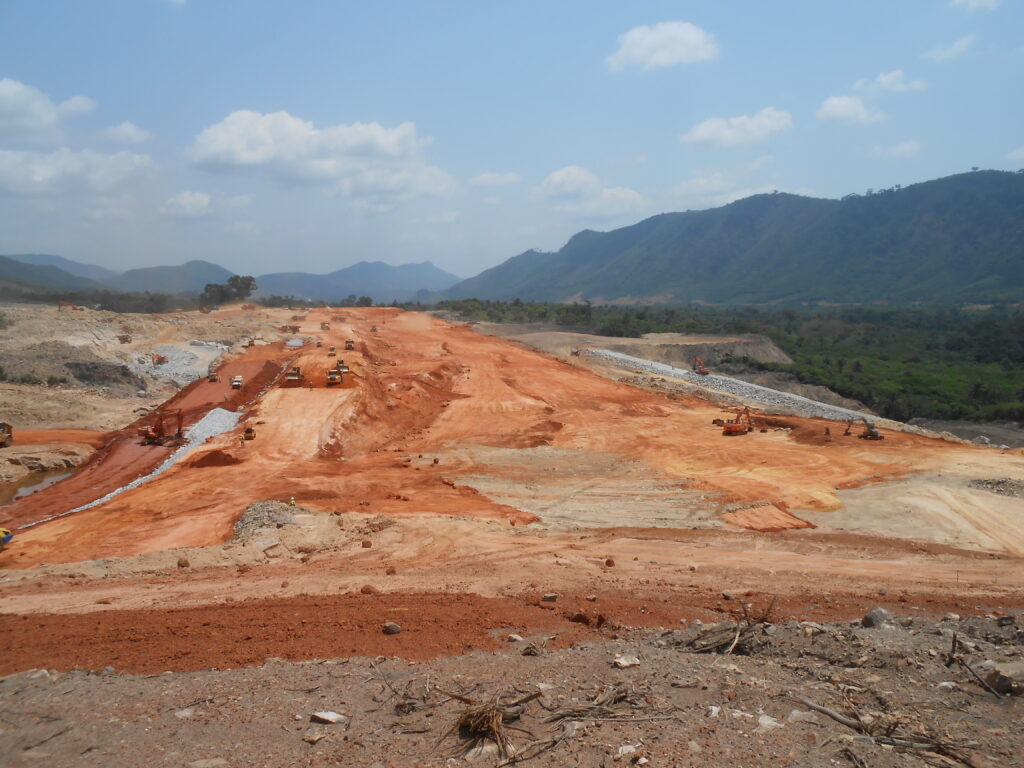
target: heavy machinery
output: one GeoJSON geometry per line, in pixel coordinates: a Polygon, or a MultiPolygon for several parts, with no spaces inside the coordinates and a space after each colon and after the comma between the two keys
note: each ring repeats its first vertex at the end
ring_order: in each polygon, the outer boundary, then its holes
{"type": "Polygon", "coordinates": [[[355,345],[353,340],[350,339],[345,341],[345,350],[350,351],[355,350],[355,345]]]}
{"type": "Polygon", "coordinates": [[[326,384],[330,386],[342,383],[342,373],[336,369],[328,369],[326,376],[326,384]]]}
{"type": "Polygon", "coordinates": [[[303,380],[303,377],[300,366],[292,366],[285,375],[286,382],[299,382],[303,380]]]}
{"type": "Polygon", "coordinates": [[[244,380],[241,375],[236,375],[231,378],[231,387],[234,389],[241,389],[244,380]]]}
{"type": "Polygon", "coordinates": [[[8,529],[4,528],[0,528],[0,552],[9,544],[13,537],[13,533],[8,529]]]}
{"type": "Polygon", "coordinates": [[[334,346],[330,346],[329,348],[328,346],[327,356],[332,357],[336,356],[336,349],[334,346]]]}
{"type": "Polygon", "coordinates": [[[156,411],[154,423],[138,428],[138,434],[146,445],[163,445],[169,442],[183,439],[183,423],[184,413],[180,408],[163,411],[156,411]],[[176,427],[174,432],[169,431],[166,421],[171,417],[176,417],[176,427]]]}
{"type": "Polygon", "coordinates": [[[749,408],[750,407],[746,407],[737,413],[734,418],[723,422],[722,426],[723,428],[722,434],[726,436],[731,436],[744,435],[754,430],[754,427],[749,408]]]}
{"type": "Polygon", "coordinates": [[[151,355],[152,364],[155,366],[165,365],[168,361],[168,357],[164,355],[155,353],[151,355]]]}
{"type": "Polygon", "coordinates": [[[245,346],[249,348],[255,347],[255,338],[252,338],[248,339],[245,346]]]}
{"type": "MultiPolygon", "coordinates": [[[[864,417],[859,417],[864,424],[864,430],[857,436],[861,439],[876,441],[886,439],[881,435],[876,426],[864,417]]],[[[844,436],[850,435],[856,419],[848,419],[846,428],[844,432],[844,436]]]]}
{"type": "Polygon", "coordinates": [[[199,308],[199,312],[204,314],[208,314],[212,311],[209,307],[205,306],[200,306],[199,308]]]}
{"type": "Polygon", "coordinates": [[[11,424],[3,422],[0,422],[0,448],[9,447],[13,441],[13,428],[11,424]]]}
{"type": "Polygon", "coordinates": [[[695,357],[693,363],[693,372],[700,375],[707,375],[711,373],[711,371],[705,367],[704,363],[700,357],[695,357]]]}
{"type": "Polygon", "coordinates": [[[217,372],[212,369],[208,374],[208,381],[211,383],[215,383],[219,381],[219,376],[217,372]]]}
{"type": "Polygon", "coordinates": [[[255,431],[253,426],[247,426],[243,433],[243,438],[248,441],[255,439],[255,431]]]}
{"type": "Polygon", "coordinates": [[[327,322],[321,322],[320,325],[320,329],[326,331],[326,330],[330,330],[330,324],[327,322]]]}

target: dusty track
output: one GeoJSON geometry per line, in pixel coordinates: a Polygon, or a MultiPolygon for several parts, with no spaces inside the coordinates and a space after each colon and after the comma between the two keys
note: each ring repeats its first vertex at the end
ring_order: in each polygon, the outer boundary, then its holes
{"type": "MultiPolygon", "coordinates": [[[[661,624],[689,611],[723,611],[722,586],[781,596],[792,615],[850,615],[887,592],[926,611],[981,604],[993,609],[1012,607],[1024,586],[1024,531],[1008,523],[1024,515],[1024,501],[966,488],[970,478],[1024,476],[1023,457],[890,432],[880,444],[840,435],[824,439],[825,421],[786,416],[765,432],[725,439],[709,422],[723,414],[707,401],[641,388],[426,315],[387,309],[313,310],[301,324],[300,336],[323,340],[324,347],[259,346],[223,366],[220,383],[196,382],[165,406],[182,407],[191,423],[213,406],[245,409],[240,429],[214,439],[158,478],[97,507],[24,531],[0,559],[3,568],[138,556],[158,558],[161,550],[194,546],[192,561],[218,551],[209,568],[178,570],[171,558],[98,582],[93,575],[117,575],[106,565],[51,567],[2,587],[5,611],[26,614],[129,611],[140,623],[162,625],[172,607],[221,605],[225,599],[272,599],[294,625],[321,610],[302,595],[337,596],[370,584],[394,597],[421,592],[482,595],[500,601],[478,611],[480,622],[518,625],[521,608],[546,590],[618,601],[616,621],[661,624]],[[363,549],[356,538],[334,543],[312,538],[239,574],[222,544],[248,502],[292,496],[304,507],[348,520],[378,513],[402,521],[363,549]],[[325,386],[329,344],[352,370],[341,387],[325,386]],[[267,385],[288,364],[300,365],[307,379],[301,386],[267,385]],[[884,505],[887,487],[897,487],[908,513],[896,518],[884,505]],[[246,376],[246,389],[234,393],[226,383],[235,372],[246,376]],[[775,531],[807,524],[818,529],[755,534],[737,526],[775,531]],[[256,440],[239,445],[243,425],[255,426],[256,440]],[[356,340],[356,351],[343,351],[346,338],[356,340]],[[997,552],[997,557],[942,545],[997,552]]],[[[160,462],[170,449],[143,447],[130,428],[114,434],[78,474],[0,512],[6,521],[25,522],[72,508],[128,481],[160,462]]],[[[245,638],[259,604],[223,615],[223,637],[245,638]]],[[[457,622],[436,652],[449,652],[480,634],[457,622]]],[[[431,597],[409,621],[442,622],[447,606],[431,597]]],[[[352,617],[367,611],[359,601],[340,601],[330,610],[352,617]]],[[[22,626],[3,620],[22,641],[54,625],[22,626]]],[[[224,650],[240,663],[272,651],[279,639],[247,655],[224,650]]],[[[374,643],[372,613],[366,636],[354,646],[367,653],[374,643]]],[[[170,645],[152,652],[164,660],[170,645]]]]}

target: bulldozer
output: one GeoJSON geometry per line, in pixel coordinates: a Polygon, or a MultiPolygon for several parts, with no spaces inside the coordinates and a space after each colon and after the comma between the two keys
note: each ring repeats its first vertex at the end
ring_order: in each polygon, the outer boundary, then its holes
{"type": "Polygon", "coordinates": [[[350,339],[345,341],[345,345],[344,347],[346,351],[351,351],[355,349],[355,345],[353,340],[350,339]]]}
{"type": "Polygon", "coordinates": [[[693,372],[700,375],[707,375],[711,373],[711,371],[705,367],[703,360],[699,357],[695,357],[693,363],[693,372]]]}
{"type": "Polygon", "coordinates": [[[183,423],[184,413],[180,408],[164,411],[156,411],[154,423],[138,428],[138,435],[145,445],[164,445],[170,442],[183,439],[183,423]],[[173,433],[168,430],[166,420],[171,417],[176,417],[176,428],[173,433]]]}
{"type": "Polygon", "coordinates": [[[327,356],[331,357],[335,357],[336,355],[336,349],[334,346],[330,346],[329,348],[328,346],[327,356]]]}
{"type": "Polygon", "coordinates": [[[247,426],[243,432],[243,436],[244,440],[250,441],[255,439],[255,431],[253,426],[247,426]]]}
{"type": "Polygon", "coordinates": [[[9,447],[13,441],[13,428],[11,424],[3,422],[0,422],[0,448],[9,447]]]}
{"type": "Polygon", "coordinates": [[[286,374],[285,377],[286,382],[299,382],[304,379],[300,366],[292,366],[286,374]]]}
{"type": "Polygon", "coordinates": [[[320,325],[320,329],[325,331],[330,330],[330,324],[327,322],[321,322],[320,325]]]}
{"type": "Polygon", "coordinates": [[[342,372],[336,369],[328,369],[326,376],[326,384],[330,386],[342,383],[342,372]]]}
{"type": "Polygon", "coordinates": [[[207,378],[209,383],[215,383],[219,381],[219,375],[215,370],[211,370],[208,374],[207,378]]]}
{"type": "MultiPolygon", "coordinates": [[[[883,435],[881,435],[876,426],[864,417],[859,417],[864,424],[864,428],[857,438],[868,440],[877,441],[885,439],[883,435]]],[[[843,434],[847,436],[851,434],[853,426],[857,419],[849,419],[845,430],[843,434]]]]}
{"type": "Polygon", "coordinates": [[[722,427],[722,434],[725,436],[731,436],[744,435],[754,430],[754,426],[751,416],[749,407],[745,407],[736,414],[735,418],[723,422],[722,427]]]}

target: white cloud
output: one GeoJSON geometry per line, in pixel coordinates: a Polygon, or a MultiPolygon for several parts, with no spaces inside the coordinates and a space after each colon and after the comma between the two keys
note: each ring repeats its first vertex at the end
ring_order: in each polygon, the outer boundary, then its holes
{"type": "Polygon", "coordinates": [[[519,174],[512,172],[505,173],[489,172],[483,172],[470,179],[468,183],[475,186],[486,187],[499,187],[517,184],[521,182],[522,178],[519,174]]]}
{"type": "Polygon", "coordinates": [[[994,11],[999,5],[1001,0],[951,0],[951,5],[961,7],[971,12],[979,10],[994,11]]]}
{"type": "Polygon", "coordinates": [[[630,65],[638,65],[647,71],[676,65],[713,59],[718,55],[719,49],[714,37],[699,27],[689,22],[671,21],[635,27],[619,37],[619,47],[607,60],[608,67],[613,71],[619,71],[630,65]]]}
{"type": "Polygon", "coordinates": [[[852,122],[864,123],[877,122],[885,116],[879,111],[870,109],[858,96],[833,96],[826,99],[822,104],[817,113],[818,118],[852,122]]]}
{"type": "Polygon", "coordinates": [[[923,54],[922,58],[938,61],[945,61],[958,59],[967,53],[973,45],[976,39],[973,34],[961,38],[949,45],[945,46],[939,46],[923,54]]]}
{"type": "Polygon", "coordinates": [[[52,153],[0,150],[0,189],[19,195],[39,195],[56,194],[78,190],[104,191],[115,188],[151,165],[149,156],[123,152],[104,154],[89,150],[73,151],[67,148],[62,148],[52,153]]]}
{"type": "Polygon", "coordinates": [[[876,153],[891,157],[902,158],[914,156],[920,153],[922,149],[922,145],[917,140],[906,140],[882,149],[876,153]]]}
{"type": "Polygon", "coordinates": [[[924,80],[908,80],[903,70],[899,69],[891,72],[878,74],[873,80],[862,79],[855,84],[856,89],[867,91],[879,90],[897,92],[906,92],[926,89],[927,85],[924,80]]]}
{"type": "Polygon", "coordinates": [[[681,137],[682,141],[694,143],[708,143],[723,147],[730,147],[763,141],[771,135],[788,129],[792,124],[792,118],[789,112],[771,107],[767,107],[753,115],[743,115],[727,118],[718,117],[709,119],[695,125],[689,132],[681,137]]]}
{"type": "Polygon", "coordinates": [[[532,192],[534,199],[550,203],[558,211],[593,217],[615,216],[637,210],[644,202],[644,198],[637,191],[624,187],[607,187],[599,177],[587,169],[579,166],[568,166],[548,175],[532,192]]]}
{"type": "Polygon", "coordinates": [[[104,137],[109,140],[114,142],[134,144],[144,143],[153,137],[151,134],[143,129],[128,121],[125,121],[118,125],[109,127],[103,132],[104,137]]]}
{"type": "Polygon", "coordinates": [[[213,211],[211,204],[211,196],[205,193],[193,191],[183,191],[168,199],[161,210],[166,214],[174,217],[189,218],[197,218],[211,215],[213,211]]]}
{"type": "Polygon", "coordinates": [[[1024,146],[1022,146],[1014,150],[1013,150],[1006,155],[1007,159],[1013,162],[1019,162],[1024,163],[1024,146]]]}
{"type": "Polygon", "coordinates": [[[390,129],[376,123],[339,124],[321,129],[284,111],[268,114],[241,109],[202,131],[186,153],[196,165],[215,171],[255,170],[282,181],[318,185],[334,193],[357,198],[373,209],[384,210],[396,201],[420,196],[447,194],[455,184],[445,172],[423,161],[421,151],[431,140],[418,138],[414,123],[407,122],[390,129]]]}
{"type": "Polygon", "coordinates": [[[53,139],[56,135],[56,130],[60,122],[66,118],[92,111],[97,104],[86,96],[74,96],[60,103],[55,102],[45,93],[34,87],[9,78],[2,78],[0,82],[0,138],[53,139]]]}

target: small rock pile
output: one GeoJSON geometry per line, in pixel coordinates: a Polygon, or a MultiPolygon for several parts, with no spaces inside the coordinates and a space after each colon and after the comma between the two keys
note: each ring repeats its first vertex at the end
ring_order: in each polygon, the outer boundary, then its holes
{"type": "Polygon", "coordinates": [[[294,511],[296,509],[282,502],[274,500],[268,500],[250,504],[242,515],[235,523],[234,528],[235,532],[234,541],[244,541],[251,537],[258,531],[268,528],[273,528],[295,524],[294,511]]]}

